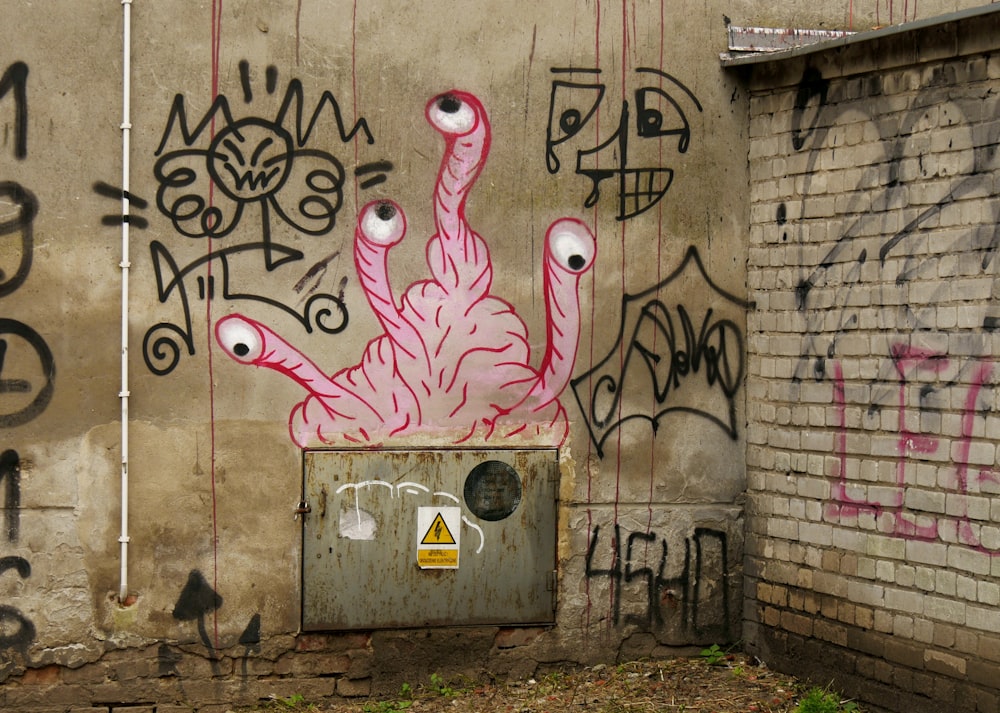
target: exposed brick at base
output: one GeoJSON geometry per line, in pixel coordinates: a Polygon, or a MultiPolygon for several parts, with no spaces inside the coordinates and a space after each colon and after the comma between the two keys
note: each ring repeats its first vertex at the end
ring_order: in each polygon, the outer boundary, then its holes
{"type": "Polygon", "coordinates": [[[847,649],[761,626],[753,635],[753,645],[747,649],[769,666],[792,674],[821,687],[830,686],[839,691],[845,691],[862,703],[866,710],[914,713],[939,713],[943,710],[997,713],[1000,709],[1000,702],[994,686],[996,679],[982,686],[969,679],[958,679],[931,671],[917,669],[891,661],[858,655],[847,649]]]}
{"type": "Polygon", "coordinates": [[[55,665],[27,669],[9,676],[0,688],[0,710],[11,713],[66,713],[132,710],[181,711],[188,713],[223,713],[234,705],[254,705],[263,701],[300,695],[309,701],[339,700],[398,692],[403,684],[429,680],[430,674],[443,672],[473,680],[501,677],[530,677],[547,661],[540,644],[547,627],[462,627],[427,630],[306,634],[266,639],[253,646],[213,652],[195,644],[159,644],[138,648],[112,648],[93,661],[72,667],[55,665]]]}

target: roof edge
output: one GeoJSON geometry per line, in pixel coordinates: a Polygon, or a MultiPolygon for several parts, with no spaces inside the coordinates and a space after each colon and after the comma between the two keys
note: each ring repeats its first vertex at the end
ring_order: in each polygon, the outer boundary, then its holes
{"type": "MultiPolygon", "coordinates": [[[[978,7],[900,24],[880,29],[854,33],[785,50],[761,52],[741,55],[734,55],[728,52],[720,53],[720,62],[724,68],[769,63],[827,51],[836,48],[863,43],[884,38],[971,19],[989,14],[1000,13],[1000,4],[990,4],[978,7]]],[[[777,32],[804,32],[800,30],[777,30],[777,32]]]]}

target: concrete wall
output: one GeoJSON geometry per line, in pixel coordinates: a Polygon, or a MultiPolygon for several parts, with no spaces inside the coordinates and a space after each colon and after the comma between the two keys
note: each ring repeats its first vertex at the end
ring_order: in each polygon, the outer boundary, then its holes
{"type": "MultiPolygon", "coordinates": [[[[129,350],[129,524],[127,601],[119,602],[120,376],[122,13],[121,3],[7,4],[5,82],[2,178],[29,192],[37,213],[21,215],[4,233],[4,375],[6,530],[1,708],[132,701],[217,706],[271,695],[360,695],[422,681],[434,670],[531,674],[540,663],[602,660],[739,637],[744,429],[741,384],[746,207],[746,94],[717,65],[726,40],[720,2],[691,15],[644,6],[599,8],[590,3],[413,3],[217,2],[132,4],[129,350]],[[302,522],[293,512],[302,495],[302,448],[559,447],[556,625],[522,628],[491,626],[422,632],[302,633],[302,522]],[[355,230],[365,205],[389,199],[397,213],[370,212],[356,258],[355,230]],[[621,194],[638,175],[668,189],[662,196],[621,194]],[[641,318],[657,298],[672,326],[641,318]],[[563,217],[571,220],[550,248],[546,231],[563,217]],[[404,213],[407,231],[398,245],[392,226],[404,213]],[[633,348],[639,323],[646,356],[633,348]],[[713,354],[727,347],[729,366],[713,354]]],[[[376,587],[397,587],[390,562],[376,587]]],[[[8,213],[27,200],[10,193],[8,213]]]]}
{"type": "MultiPolygon", "coordinates": [[[[0,708],[38,711],[149,701],[161,712],[192,702],[208,710],[273,694],[361,695],[444,669],[520,674],[561,661],[588,662],[739,639],[744,519],[747,167],[747,93],[739,78],[719,68],[727,19],[798,27],[812,3],[788,2],[782,14],[721,0],[684,5],[560,3],[132,2],[129,207],[123,219],[122,4],[6,2],[0,88],[0,238],[0,419],[5,548],[0,555],[0,708]],[[292,514],[302,495],[303,448],[406,448],[558,446],[560,461],[555,625],[302,634],[302,521],[292,514]],[[123,598],[121,568],[122,392],[128,395],[128,575],[123,598]],[[120,346],[123,222],[128,226],[128,345],[120,346]],[[633,195],[636,177],[658,190],[633,195]],[[566,217],[551,246],[548,227],[566,217]]],[[[815,24],[841,27],[846,14],[840,5],[815,24]]],[[[951,6],[921,2],[921,18],[951,6]]]]}
{"type": "Polygon", "coordinates": [[[997,471],[996,249],[1000,179],[998,104],[1000,16],[995,13],[753,68],[751,106],[751,236],[748,282],[755,307],[748,315],[748,501],[746,642],[765,661],[834,685],[886,710],[998,710],[1000,553],[997,471]]]}

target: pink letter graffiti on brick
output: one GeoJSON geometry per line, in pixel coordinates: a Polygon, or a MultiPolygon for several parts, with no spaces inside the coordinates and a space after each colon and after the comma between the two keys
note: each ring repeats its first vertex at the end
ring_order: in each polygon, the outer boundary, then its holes
{"type": "MultiPolygon", "coordinates": [[[[994,368],[991,362],[979,361],[969,378],[961,424],[961,435],[951,446],[952,461],[955,467],[954,482],[947,490],[952,501],[946,513],[918,513],[907,508],[905,492],[913,483],[908,473],[911,457],[937,453],[941,446],[938,438],[921,435],[918,424],[908,424],[908,415],[913,419],[912,409],[907,400],[907,386],[918,373],[941,373],[950,362],[944,354],[913,347],[907,344],[893,344],[890,351],[899,378],[898,423],[899,436],[895,487],[891,488],[891,498],[886,501],[869,499],[864,483],[853,484],[861,495],[851,495],[847,474],[848,457],[845,391],[843,369],[839,361],[833,361],[834,383],[834,399],[839,417],[835,450],[838,459],[837,480],[831,486],[831,500],[824,509],[824,519],[829,522],[848,524],[855,522],[861,513],[875,517],[877,531],[910,539],[961,543],[992,557],[1000,556],[1000,550],[984,545],[981,536],[981,524],[972,522],[965,497],[969,495],[970,465],[977,400],[983,385],[989,382],[994,368]]],[[[979,482],[998,482],[997,474],[985,467],[972,475],[979,482]]]]}
{"type": "Polygon", "coordinates": [[[431,277],[412,284],[399,298],[389,286],[388,253],[407,233],[403,209],[391,201],[377,201],[364,207],[357,223],[354,254],[358,278],[384,333],[369,342],[359,363],[327,376],[315,363],[267,327],[241,315],[228,315],[215,325],[218,343],[237,362],[270,368],[292,378],[309,392],[306,399],[293,408],[289,423],[291,438],[301,447],[345,442],[375,445],[393,437],[416,433],[440,433],[459,443],[479,434],[482,438],[522,436],[534,443],[560,444],[569,428],[559,397],[571,377],[581,322],[578,295],[579,278],[592,267],[597,249],[593,235],[582,222],[564,217],[547,230],[544,263],[544,292],[547,317],[546,350],[537,369],[531,366],[527,328],[511,304],[491,294],[493,269],[486,241],[472,230],[465,216],[465,202],[485,163],[490,145],[490,126],[484,108],[475,96],[457,91],[438,96],[427,105],[426,118],[445,139],[445,149],[435,188],[433,205],[436,233],[427,243],[426,258],[431,277]]]}

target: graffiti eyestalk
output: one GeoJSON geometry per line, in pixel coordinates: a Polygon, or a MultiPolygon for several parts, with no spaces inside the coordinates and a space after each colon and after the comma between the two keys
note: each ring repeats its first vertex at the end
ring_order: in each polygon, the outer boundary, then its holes
{"type": "Polygon", "coordinates": [[[432,199],[436,232],[426,244],[426,257],[430,278],[413,283],[400,295],[391,289],[388,271],[388,253],[405,238],[407,223],[403,209],[392,201],[371,202],[361,211],[356,228],[354,258],[359,281],[384,333],[369,342],[359,363],[329,376],[312,361],[267,326],[241,315],[229,315],[215,325],[218,343],[237,362],[271,369],[292,378],[308,392],[306,398],[292,409],[289,426],[292,440],[301,447],[338,443],[376,444],[415,432],[447,434],[453,441],[516,437],[547,444],[562,443],[569,427],[559,397],[569,381],[575,358],[580,324],[578,289],[581,277],[592,267],[597,249],[593,234],[582,222],[567,217],[556,221],[547,230],[544,261],[544,289],[548,340],[538,368],[532,367],[527,328],[511,304],[492,293],[493,269],[487,242],[468,225],[465,203],[484,166],[492,138],[486,110],[475,96],[457,91],[438,96],[427,105],[426,118],[444,138],[445,148],[432,199]]]}

